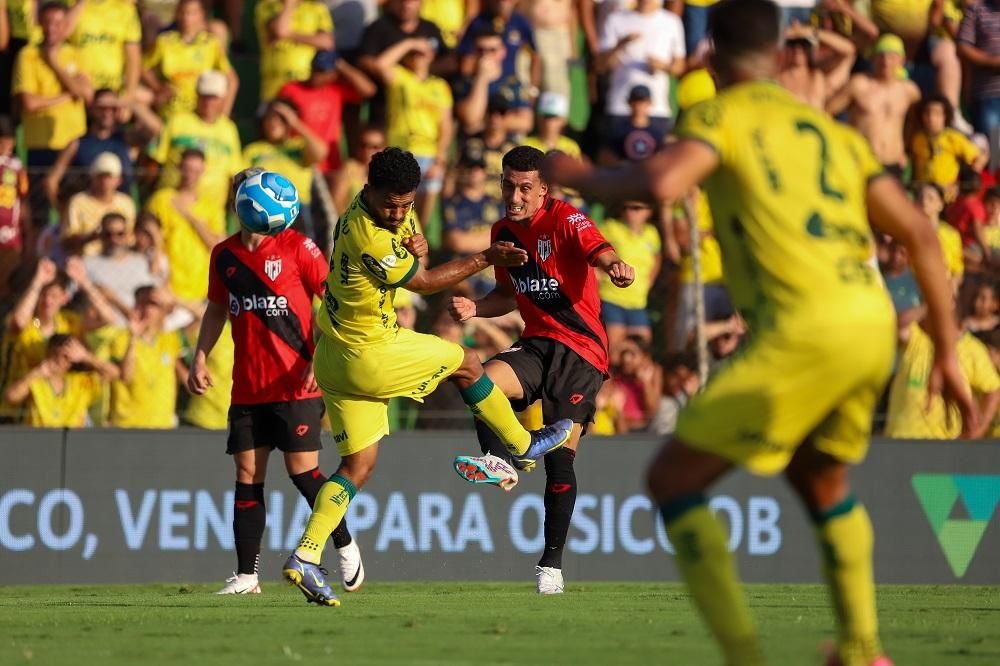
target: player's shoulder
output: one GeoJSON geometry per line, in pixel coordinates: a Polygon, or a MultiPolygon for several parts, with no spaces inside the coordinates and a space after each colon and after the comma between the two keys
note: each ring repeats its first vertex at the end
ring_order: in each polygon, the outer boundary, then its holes
{"type": "Polygon", "coordinates": [[[571,204],[562,200],[556,199],[550,197],[546,203],[546,214],[555,220],[556,224],[562,227],[570,227],[577,231],[581,231],[587,228],[595,226],[593,222],[587,215],[571,204]]]}
{"type": "Polygon", "coordinates": [[[227,249],[237,249],[241,244],[239,230],[237,232],[220,241],[214,245],[211,252],[211,256],[213,260],[218,256],[218,254],[227,249]]]}
{"type": "Polygon", "coordinates": [[[320,258],[322,253],[319,247],[312,238],[305,235],[294,229],[289,228],[279,234],[275,237],[278,242],[282,252],[293,256],[298,254],[299,252],[304,251],[314,258],[320,258]]]}

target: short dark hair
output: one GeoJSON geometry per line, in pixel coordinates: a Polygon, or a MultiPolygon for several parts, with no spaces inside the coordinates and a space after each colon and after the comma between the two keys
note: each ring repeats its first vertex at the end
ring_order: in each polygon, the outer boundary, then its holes
{"type": "Polygon", "coordinates": [[[941,104],[945,113],[945,125],[950,126],[954,118],[954,108],[951,102],[945,96],[940,93],[935,92],[923,98],[919,105],[919,112],[921,116],[931,104],[941,104]]]}
{"type": "Polygon", "coordinates": [[[926,181],[915,183],[912,187],[913,194],[918,197],[921,190],[926,187],[934,190],[942,201],[944,201],[944,191],[942,187],[934,182],[926,181]]]}
{"type": "Polygon", "coordinates": [[[781,11],[772,0],[722,0],[710,9],[708,21],[708,33],[711,38],[716,54],[726,58],[733,58],[753,53],[760,53],[776,47],[781,41],[781,11]]]}
{"type": "Polygon", "coordinates": [[[182,162],[186,159],[193,157],[198,159],[205,160],[205,153],[201,149],[197,148],[187,148],[182,152],[181,157],[182,162]]]}
{"type": "Polygon", "coordinates": [[[114,222],[120,222],[127,225],[127,221],[124,215],[118,212],[109,212],[102,217],[100,221],[100,227],[103,228],[109,223],[114,222]]]}
{"type": "Polygon", "coordinates": [[[502,168],[505,169],[509,168],[514,171],[521,172],[525,172],[538,171],[545,154],[540,150],[531,146],[521,145],[512,149],[505,154],[502,159],[502,168]]]}
{"type": "Polygon", "coordinates": [[[957,181],[960,194],[965,195],[979,192],[982,186],[982,179],[981,174],[971,167],[965,164],[961,165],[957,181]]]}
{"type": "Polygon", "coordinates": [[[503,39],[503,34],[496,29],[491,23],[487,23],[481,25],[473,31],[472,35],[473,43],[477,40],[483,38],[498,38],[503,39]]]}
{"type": "Polygon", "coordinates": [[[54,10],[60,11],[64,13],[68,11],[67,5],[65,3],[58,0],[47,0],[40,5],[37,13],[39,17],[46,12],[54,10]]]}
{"type": "Polygon", "coordinates": [[[14,137],[16,134],[15,127],[11,116],[5,114],[0,116],[0,137],[14,137]]]}
{"type": "Polygon", "coordinates": [[[55,333],[47,340],[47,350],[50,352],[60,348],[68,344],[73,339],[72,335],[60,333],[55,333]]]}
{"type": "Polygon", "coordinates": [[[413,154],[396,147],[388,147],[377,153],[371,159],[368,175],[368,183],[372,188],[385,191],[394,194],[405,194],[415,191],[420,184],[421,174],[420,167],[413,154]]]}
{"type": "Polygon", "coordinates": [[[987,200],[1000,200],[1000,186],[995,186],[986,190],[984,194],[984,202],[987,200]]]}

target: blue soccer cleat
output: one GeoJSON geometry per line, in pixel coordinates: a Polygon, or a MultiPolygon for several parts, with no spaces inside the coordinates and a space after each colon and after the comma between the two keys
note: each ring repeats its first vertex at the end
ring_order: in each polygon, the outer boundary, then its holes
{"type": "Polygon", "coordinates": [[[282,572],[283,577],[300,589],[309,602],[324,606],[340,606],[340,601],[331,588],[326,582],[324,576],[325,572],[321,567],[304,561],[293,553],[284,564],[282,572]]]}
{"type": "Polygon", "coordinates": [[[569,440],[572,433],[573,423],[572,419],[560,419],[554,423],[537,430],[531,431],[531,442],[527,450],[522,454],[512,454],[513,462],[519,466],[528,462],[541,458],[545,455],[565,445],[569,440]]]}

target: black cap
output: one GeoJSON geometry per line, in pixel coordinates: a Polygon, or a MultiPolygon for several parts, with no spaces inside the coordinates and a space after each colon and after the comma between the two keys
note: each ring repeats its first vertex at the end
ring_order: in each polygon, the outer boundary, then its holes
{"type": "Polygon", "coordinates": [[[640,84],[633,87],[630,91],[628,98],[628,102],[646,100],[651,100],[651,92],[648,86],[640,84]]]}
{"type": "Polygon", "coordinates": [[[500,93],[494,93],[488,98],[487,113],[491,113],[497,111],[505,112],[509,111],[511,107],[511,103],[507,96],[500,93]]]}

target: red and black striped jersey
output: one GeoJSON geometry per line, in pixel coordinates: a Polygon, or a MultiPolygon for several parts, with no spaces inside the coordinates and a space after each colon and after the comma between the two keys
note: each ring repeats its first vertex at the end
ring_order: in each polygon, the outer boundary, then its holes
{"type": "Polygon", "coordinates": [[[505,217],[492,226],[492,241],[508,241],[528,252],[529,260],[524,266],[511,268],[496,267],[496,281],[509,280],[516,295],[518,308],[526,324],[522,337],[543,337],[563,342],[604,374],[608,372],[608,345],[606,332],[600,318],[600,301],[593,266],[598,256],[613,249],[589,218],[570,204],[551,198],[547,198],[528,224],[514,223],[505,217]]]}
{"type": "Polygon", "coordinates": [[[211,256],[208,297],[211,301],[228,307],[235,350],[232,397],[232,404],[252,404],[296,400],[320,396],[319,392],[303,391],[304,379],[311,365],[315,346],[312,328],[312,297],[322,295],[327,266],[321,251],[312,240],[291,229],[266,238],[253,252],[242,243],[240,232],[214,246],[211,256]]]}

